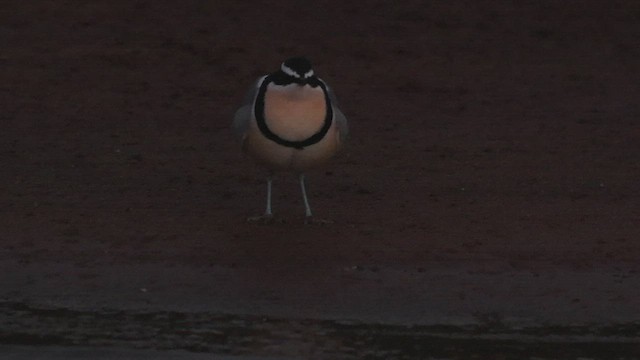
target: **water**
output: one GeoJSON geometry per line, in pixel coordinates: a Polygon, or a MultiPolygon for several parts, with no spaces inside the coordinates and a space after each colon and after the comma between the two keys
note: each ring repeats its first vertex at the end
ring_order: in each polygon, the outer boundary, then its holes
{"type": "Polygon", "coordinates": [[[80,311],[56,308],[34,308],[22,303],[0,303],[0,359],[65,359],[69,358],[116,359],[201,359],[205,354],[209,358],[246,360],[255,359],[466,359],[640,359],[640,323],[636,322],[613,326],[551,326],[511,329],[498,322],[468,326],[404,326],[341,321],[302,319],[285,319],[269,317],[159,311],[155,312],[132,312],[104,310],[94,311],[80,311]]]}

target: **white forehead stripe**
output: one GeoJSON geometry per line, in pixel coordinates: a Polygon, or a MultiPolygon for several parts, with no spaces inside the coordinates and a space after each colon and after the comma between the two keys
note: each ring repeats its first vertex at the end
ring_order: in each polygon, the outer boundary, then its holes
{"type": "Polygon", "coordinates": [[[292,69],[287,66],[283,63],[282,62],[281,69],[285,74],[286,74],[293,77],[300,78],[300,75],[292,69]]]}
{"type": "Polygon", "coordinates": [[[308,78],[313,76],[314,75],[314,71],[312,70],[310,70],[304,74],[304,78],[308,78]]]}

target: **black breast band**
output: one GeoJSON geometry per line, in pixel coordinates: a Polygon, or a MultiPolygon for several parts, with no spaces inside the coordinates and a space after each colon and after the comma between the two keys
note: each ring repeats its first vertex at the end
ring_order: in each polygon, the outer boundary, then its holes
{"type": "Polygon", "coordinates": [[[320,86],[324,93],[326,105],[326,114],[324,124],[320,130],[306,139],[299,141],[293,141],[284,139],[272,132],[266,124],[264,110],[265,105],[264,102],[265,94],[268,86],[273,80],[273,75],[268,75],[262,82],[258,91],[255,102],[254,110],[257,123],[259,129],[265,137],[283,146],[299,149],[315,144],[322,140],[327,133],[331,126],[333,121],[333,112],[331,104],[325,84],[320,79],[310,79],[309,84],[313,87],[320,86]]]}

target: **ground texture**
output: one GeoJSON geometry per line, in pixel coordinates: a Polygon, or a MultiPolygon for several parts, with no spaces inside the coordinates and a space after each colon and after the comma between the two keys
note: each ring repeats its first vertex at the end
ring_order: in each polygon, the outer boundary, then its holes
{"type": "Polygon", "coordinates": [[[640,5],[634,1],[530,2],[456,1],[428,4],[416,0],[393,4],[387,1],[169,2],[104,0],[79,3],[58,1],[12,1],[0,11],[0,344],[107,346],[215,352],[220,354],[317,358],[450,358],[501,354],[503,358],[552,357],[634,358],[640,351],[640,5]],[[327,167],[307,174],[311,203],[317,216],[334,221],[327,226],[303,225],[303,205],[294,176],[282,173],[274,183],[274,210],[284,223],[247,224],[245,218],[263,212],[265,189],[262,171],[242,156],[228,125],[249,84],[258,76],[276,69],[284,58],[301,53],[313,60],[317,73],[334,87],[353,132],[347,148],[327,167]]]}

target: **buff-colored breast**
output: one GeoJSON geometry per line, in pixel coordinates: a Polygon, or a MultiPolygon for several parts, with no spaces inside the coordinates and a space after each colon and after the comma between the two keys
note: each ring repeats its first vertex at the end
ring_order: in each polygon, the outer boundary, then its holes
{"type": "Polygon", "coordinates": [[[324,93],[320,87],[313,88],[309,86],[300,87],[294,84],[282,87],[270,84],[265,96],[264,102],[265,120],[267,125],[271,131],[286,140],[295,141],[301,141],[311,136],[322,128],[326,115],[326,103],[324,93]]]}
{"type": "MultiPolygon", "coordinates": [[[[326,102],[324,93],[320,87],[313,88],[309,86],[301,87],[297,85],[289,85],[284,88],[270,85],[264,100],[265,122],[271,131],[283,139],[293,141],[303,141],[319,131],[324,124],[326,113],[326,102]]],[[[337,129],[333,123],[325,137],[317,143],[300,149],[292,148],[280,145],[264,137],[258,128],[254,120],[250,125],[244,144],[244,150],[259,163],[273,170],[287,170],[301,172],[320,165],[328,160],[337,152],[339,144],[337,129]]]]}

